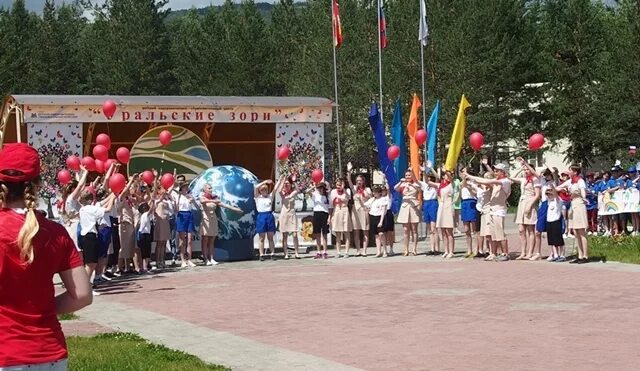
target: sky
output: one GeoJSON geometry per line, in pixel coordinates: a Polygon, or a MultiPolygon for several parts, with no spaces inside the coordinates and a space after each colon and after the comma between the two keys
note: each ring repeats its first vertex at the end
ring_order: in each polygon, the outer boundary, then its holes
{"type": "MultiPolygon", "coordinates": [[[[169,7],[175,10],[184,9],[188,9],[192,7],[202,8],[212,4],[217,5],[224,3],[224,0],[169,0],[169,7]]],[[[45,0],[25,0],[27,8],[32,11],[35,11],[39,13],[42,11],[45,0]]],[[[0,0],[0,7],[10,7],[13,1],[14,0],[0,0]]],[[[259,0],[255,2],[275,2],[275,0],[259,0]]],[[[64,0],[55,0],[56,3],[62,4],[64,0]]],[[[67,0],[66,3],[69,3],[73,0],[67,0]]],[[[239,0],[235,0],[235,2],[239,2],[239,0]]]]}

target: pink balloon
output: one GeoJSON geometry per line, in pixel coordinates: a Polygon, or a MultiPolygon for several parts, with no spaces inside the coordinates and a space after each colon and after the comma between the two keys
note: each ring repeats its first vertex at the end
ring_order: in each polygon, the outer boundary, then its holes
{"type": "Polygon", "coordinates": [[[389,160],[393,161],[399,157],[400,155],[400,149],[397,145],[393,145],[389,147],[387,151],[387,155],[389,160]]]}
{"type": "Polygon", "coordinates": [[[320,183],[323,180],[324,176],[323,172],[319,169],[315,169],[314,171],[313,169],[311,176],[312,180],[316,183],[320,183]]]}
{"type": "Polygon", "coordinates": [[[79,158],[77,156],[73,155],[67,158],[66,163],[69,169],[76,171],[79,171],[80,169],[81,162],[79,158]]]}
{"type": "Polygon", "coordinates": [[[105,166],[105,162],[101,160],[97,159],[95,161],[95,171],[101,174],[104,174],[106,171],[105,166]]]}
{"type": "Polygon", "coordinates": [[[124,189],[126,185],[126,181],[125,176],[119,173],[117,173],[112,175],[109,179],[109,188],[116,194],[120,194],[124,189]]]}
{"type": "Polygon", "coordinates": [[[544,145],[545,139],[542,133],[537,133],[532,135],[529,139],[529,149],[533,151],[535,151],[541,148],[544,145]]]}
{"type": "Polygon", "coordinates": [[[113,164],[117,164],[118,162],[116,160],[112,159],[108,159],[104,164],[105,168],[105,171],[108,171],[111,167],[113,164]]]}
{"type": "Polygon", "coordinates": [[[117,108],[117,105],[115,101],[111,100],[108,100],[103,103],[102,109],[103,113],[107,119],[111,119],[115,113],[117,108]]]}
{"type": "Polygon", "coordinates": [[[168,190],[172,188],[174,184],[175,180],[173,174],[169,173],[164,173],[166,174],[163,174],[160,180],[160,183],[162,187],[166,190],[168,190]]]}
{"type": "Polygon", "coordinates": [[[106,161],[108,158],[108,149],[104,145],[98,144],[93,149],[93,154],[95,158],[102,161],[106,161]]]}
{"type": "Polygon", "coordinates": [[[426,142],[427,138],[427,131],[423,129],[419,129],[415,134],[414,138],[419,147],[420,146],[421,146],[426,142]]]}
{"type": "Polygon", "coordinates": [[[88,156],[87,156],[83,158],[81,162],[84,167],[89,171],[94,171],[96,166],[95,165],[95,161],[92,157],[88,156]]]}
{"type": "Polygon", "coordinates": [[[117,149],[116,153],[116,157],[120,162],[127,165],[130,159],[130,150],[125,147],[121,147],[117,149]]]}
{"type": "Polygon", "coordinates": [[[147,170],[143,172],[140,177],[147,185],[152,185],[155,179],[153,172],[147,170]]]}
{"type": "Polygon", "coordinates": [[[72,178],[71,174],[68,170],[64,169],[62,170],[61,170],[57,173],[57,177],[60,184],[65,185],[71,182],[72,178]]]}
{"type": "Polygon", "coordinates": [[[163,130],[159,135],[159,139],[160,143],[164,146],[166,146],[170,144],[172,139],[172,135],[170,131],[166,130],[163,130]]]}
{"type": "Polygon", "coordinates": [[[96,136],[96,144],[102,145],[108,149],[106,150],[109,150],[111,146],[111,140],[109,136],[109,135],[102,133],[96,136]]]}
{"type": "Polygon", "coordinates": [[[475,151],[479,151],[482,147],[484,143],[484,137],[481,133],[477,132],[475,132],[470,135],[469,141],[471,146],[475,151]]]}
{"type": "Polygon", "coordinates": [[[288,146],[284,146],[278,149],[277,154],[277,156],[278,160],[283,161],[287,159],[291,153],[290,147],[287,145],[288,146]]]}

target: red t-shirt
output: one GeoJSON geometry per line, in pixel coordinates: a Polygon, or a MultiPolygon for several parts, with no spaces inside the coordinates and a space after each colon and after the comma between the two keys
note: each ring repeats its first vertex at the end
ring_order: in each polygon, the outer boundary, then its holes
{"type": "Polygon", "coordinates": [[[83,262],[77,251],[73,242],[64,227],[47,219],[38,212],[39,231],[33,239],[34,253],[34,262],[28,265],[21,261],[16,243],[17,236],[24,222],[25,216],[10,209],[0,209],[0,367],[44,363],[57,361],[67,357],[65,338],[56,315],[53,279],[54,274],[81,266],[83,262]]]}

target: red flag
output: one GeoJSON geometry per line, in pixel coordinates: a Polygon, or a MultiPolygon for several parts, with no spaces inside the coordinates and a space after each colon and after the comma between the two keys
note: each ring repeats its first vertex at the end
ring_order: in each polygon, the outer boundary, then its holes
{"type": "Polygon", "coordinates": [[[340,16],[339,5],[337,0],[332,0],[332,15],[333,37],[333,43],[335,48],[339,48],[343,42],[343,38],[341,24],[340,16]]]}
{"type": "Polygon", "coordinates": [[[385,49],[387,45],[387,38],[386,21],[383,7],[382,6],[382,1],[379,9],[380,15],[379,33],[380,31],[380,39],[381,49],[385,49]]]}

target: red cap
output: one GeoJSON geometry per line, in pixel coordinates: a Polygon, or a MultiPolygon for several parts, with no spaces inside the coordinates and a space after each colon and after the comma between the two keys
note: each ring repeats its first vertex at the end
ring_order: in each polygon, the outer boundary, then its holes
{"type": "Polygon", "coordinates": [[[11,183],[24,182],[36,179],[40,174],[40,161],[38,153],[34,148],[24,143],[15,143],[11,144],[6,144],[0,151],[0,181],[11,183]]]}

